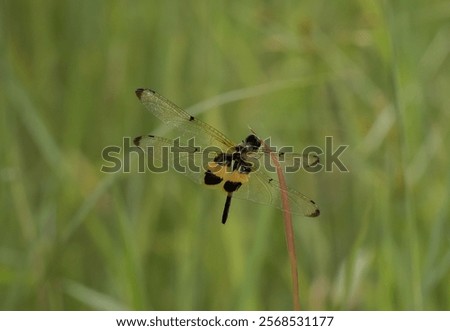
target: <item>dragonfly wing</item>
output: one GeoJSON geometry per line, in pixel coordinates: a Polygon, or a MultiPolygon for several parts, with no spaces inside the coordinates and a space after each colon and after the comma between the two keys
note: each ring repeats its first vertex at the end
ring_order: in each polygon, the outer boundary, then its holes
{"type": "Polygon", "coordinates": [[[169,169],[174,170],[188,177],[196,183],[201,184],[204,182],[205,169],[207,166],[202,154],[198,148],[190,146],[177,147],[173,140],[151,135],[145,135],[134,138],[134,144],[142,149],[147,154],[147,166],[151,171],[160,172],[168,171],[169,169]]]}
{"type": "Polygon", "coordinates": [[[282,202],[282,191],[287,197],[289,202],[290,210],[293,214],[298,214],[310,217],[317,217],[320,213],[319,208],[313,200],[299,192],[290,188],[286,190],[281,189],[279,182],[272,178],[262,171],[248,174],[250,177],[248,182],[242,185],[243,186],[232,195],[237,198],[249,200],[258,203],[266,205],[270,205],[280,209],[284,210],[282,202]]]}
{"type": "MultiPolygon", "coordinates": [[[[200,144],[204,147],[209,146],[217,146],[225,153],[236,149],[236,145],[215,128],[195,118],[167,99],[152,90],[140,88],[136,90],[136,94],[145,107],[165,124],[182,132],[185,138],[196,137],[195,144],[200,144]]],[[[176,146],[173,140],[149,135],[135,138],[134,143],[148,153],[148,160],[168,166],[182,173],[198,183],[205,183],[205,169],[208,169],[208,162],[209,158],[205,158],[199,148],[190,145],[181,147],[182,151],[178,153],[171,153],[170,148],[176,146]]],[[[292,189],[281,190],[279,183],[261,170],[249,173],[250,180],[244,183],[241,188],[232,194],[238,198],[245,199],[283,209],[281,191],[285,194],[289,201],[291,212],[295,214],[300,214],[314,218],[320,214],[319,210],[314,201],[301,193],[292,189]]],[[[280,161],[299,160],[310,167],[318,162],[318,157],[314,156],[291,153],[278,154],[280,161]]],[[[268,153],[256,152],[255,157],[260,155],[268,153]]]]}
{"type": "Polygon", "coordinates": [[[279,153],[278,158],[279,162],[286,167],[291,167],[296,168],[300,167],[306,169],[316,166],[320,161],[319,156],[315,154],[311,153],[306,154],[292,153],[279,153]]]}
{"type": "Polygon", "coordinates": [[[218,130],[206,123],[192,116],[179,107],[153,90],[140,88],[135,91],[137,96],[145,107],[149,111],[167,125],[185,132],[191,137],[195,137],[199,139],[201,144],[213,145],[226,150],[235,145],[227,137],[218,130]]]}
{"type": "Polygon", "coordinates": [[[301,169],[311,169],[315,166],[320,162],[319,156],[313,153],[303,154],[296,153],[290,152],[268,152],[263,149],[257,152],[254,157],[260,159],[264,158],[265,164],[270,164],[273,169],[275,170],[270,153],[274,153],[277,154],[278,160],[280,165],[284,171],[290,173],[295,172],[301,169]]]}

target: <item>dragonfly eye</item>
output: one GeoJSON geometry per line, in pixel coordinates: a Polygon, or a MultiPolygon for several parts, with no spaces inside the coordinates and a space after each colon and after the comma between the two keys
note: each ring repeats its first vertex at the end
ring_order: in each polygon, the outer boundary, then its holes
{"type": "Polygon", "coordinates": [[[253,134],[250,135],[246,137],[248,138],[245,139],[245,143],[248,149],[250,150],[254,150],[258,149],[261,145],[261,142],[259,138],[253,134]]]}

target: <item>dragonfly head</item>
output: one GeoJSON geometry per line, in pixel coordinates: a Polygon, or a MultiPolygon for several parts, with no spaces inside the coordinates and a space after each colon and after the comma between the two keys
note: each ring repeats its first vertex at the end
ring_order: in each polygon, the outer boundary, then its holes
{"type": "Polygon", "coordinates": [[[248,135],[243,142],[244,146],[247,152],[257,151],[260,147],[261,146],[261,142],[259,138],[255,135],[253,134],[248,135]]]}

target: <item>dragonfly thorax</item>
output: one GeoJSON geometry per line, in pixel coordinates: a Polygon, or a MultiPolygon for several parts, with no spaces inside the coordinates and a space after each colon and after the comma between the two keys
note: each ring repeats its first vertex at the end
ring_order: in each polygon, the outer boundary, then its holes
{"type": "Polygon", "coordinates": [[[223,188],[226,192],[231,193],[236,191],[240,188],[242,184],[247,183],[249,175],[254,169],[254,156],[260,147],[260,140],[253,134],[247,137],[241,144],[235,146],[228,151],[220,153],[214,157],[213,161],[208,163],[208,168],[205,173],[204,182],[207,185],[214,185],[223,184],[223,188]]]}

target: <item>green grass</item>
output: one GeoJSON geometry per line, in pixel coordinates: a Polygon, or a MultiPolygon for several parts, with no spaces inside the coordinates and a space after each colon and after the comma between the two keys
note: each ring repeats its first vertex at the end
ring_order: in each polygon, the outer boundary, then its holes
{"type": "Polygon", "coordinates": [[[350,145],[342,159],[350,170],[288,176],[288,184],[318,201],[322,214],[318,219],[294,217],[302,309],[371,310],[450,310],[448,291],[450,270],[449,219],[450,184],[448,151],[450,98],[449,57],[450,5],[445,1],[278,1],[23,1],[0,2],[0,181],[0,309],[8,310],[146,309],[151,310],[283,310],[292,308],[290,274],[281,211],[235,199],[226,226],[219,223],[225,195],[204,189],[178,174],[102,174],[101,150],[108,145],[121,145],[122,138],[157,132],[173,137],[135,98],[134,89],[149,86],[185,108],[209,99],[190,110],[238,142],[248,133],[248,125],[277,144],[324,147],[325,136],[333,136],[335,145],[350,145]]]}

